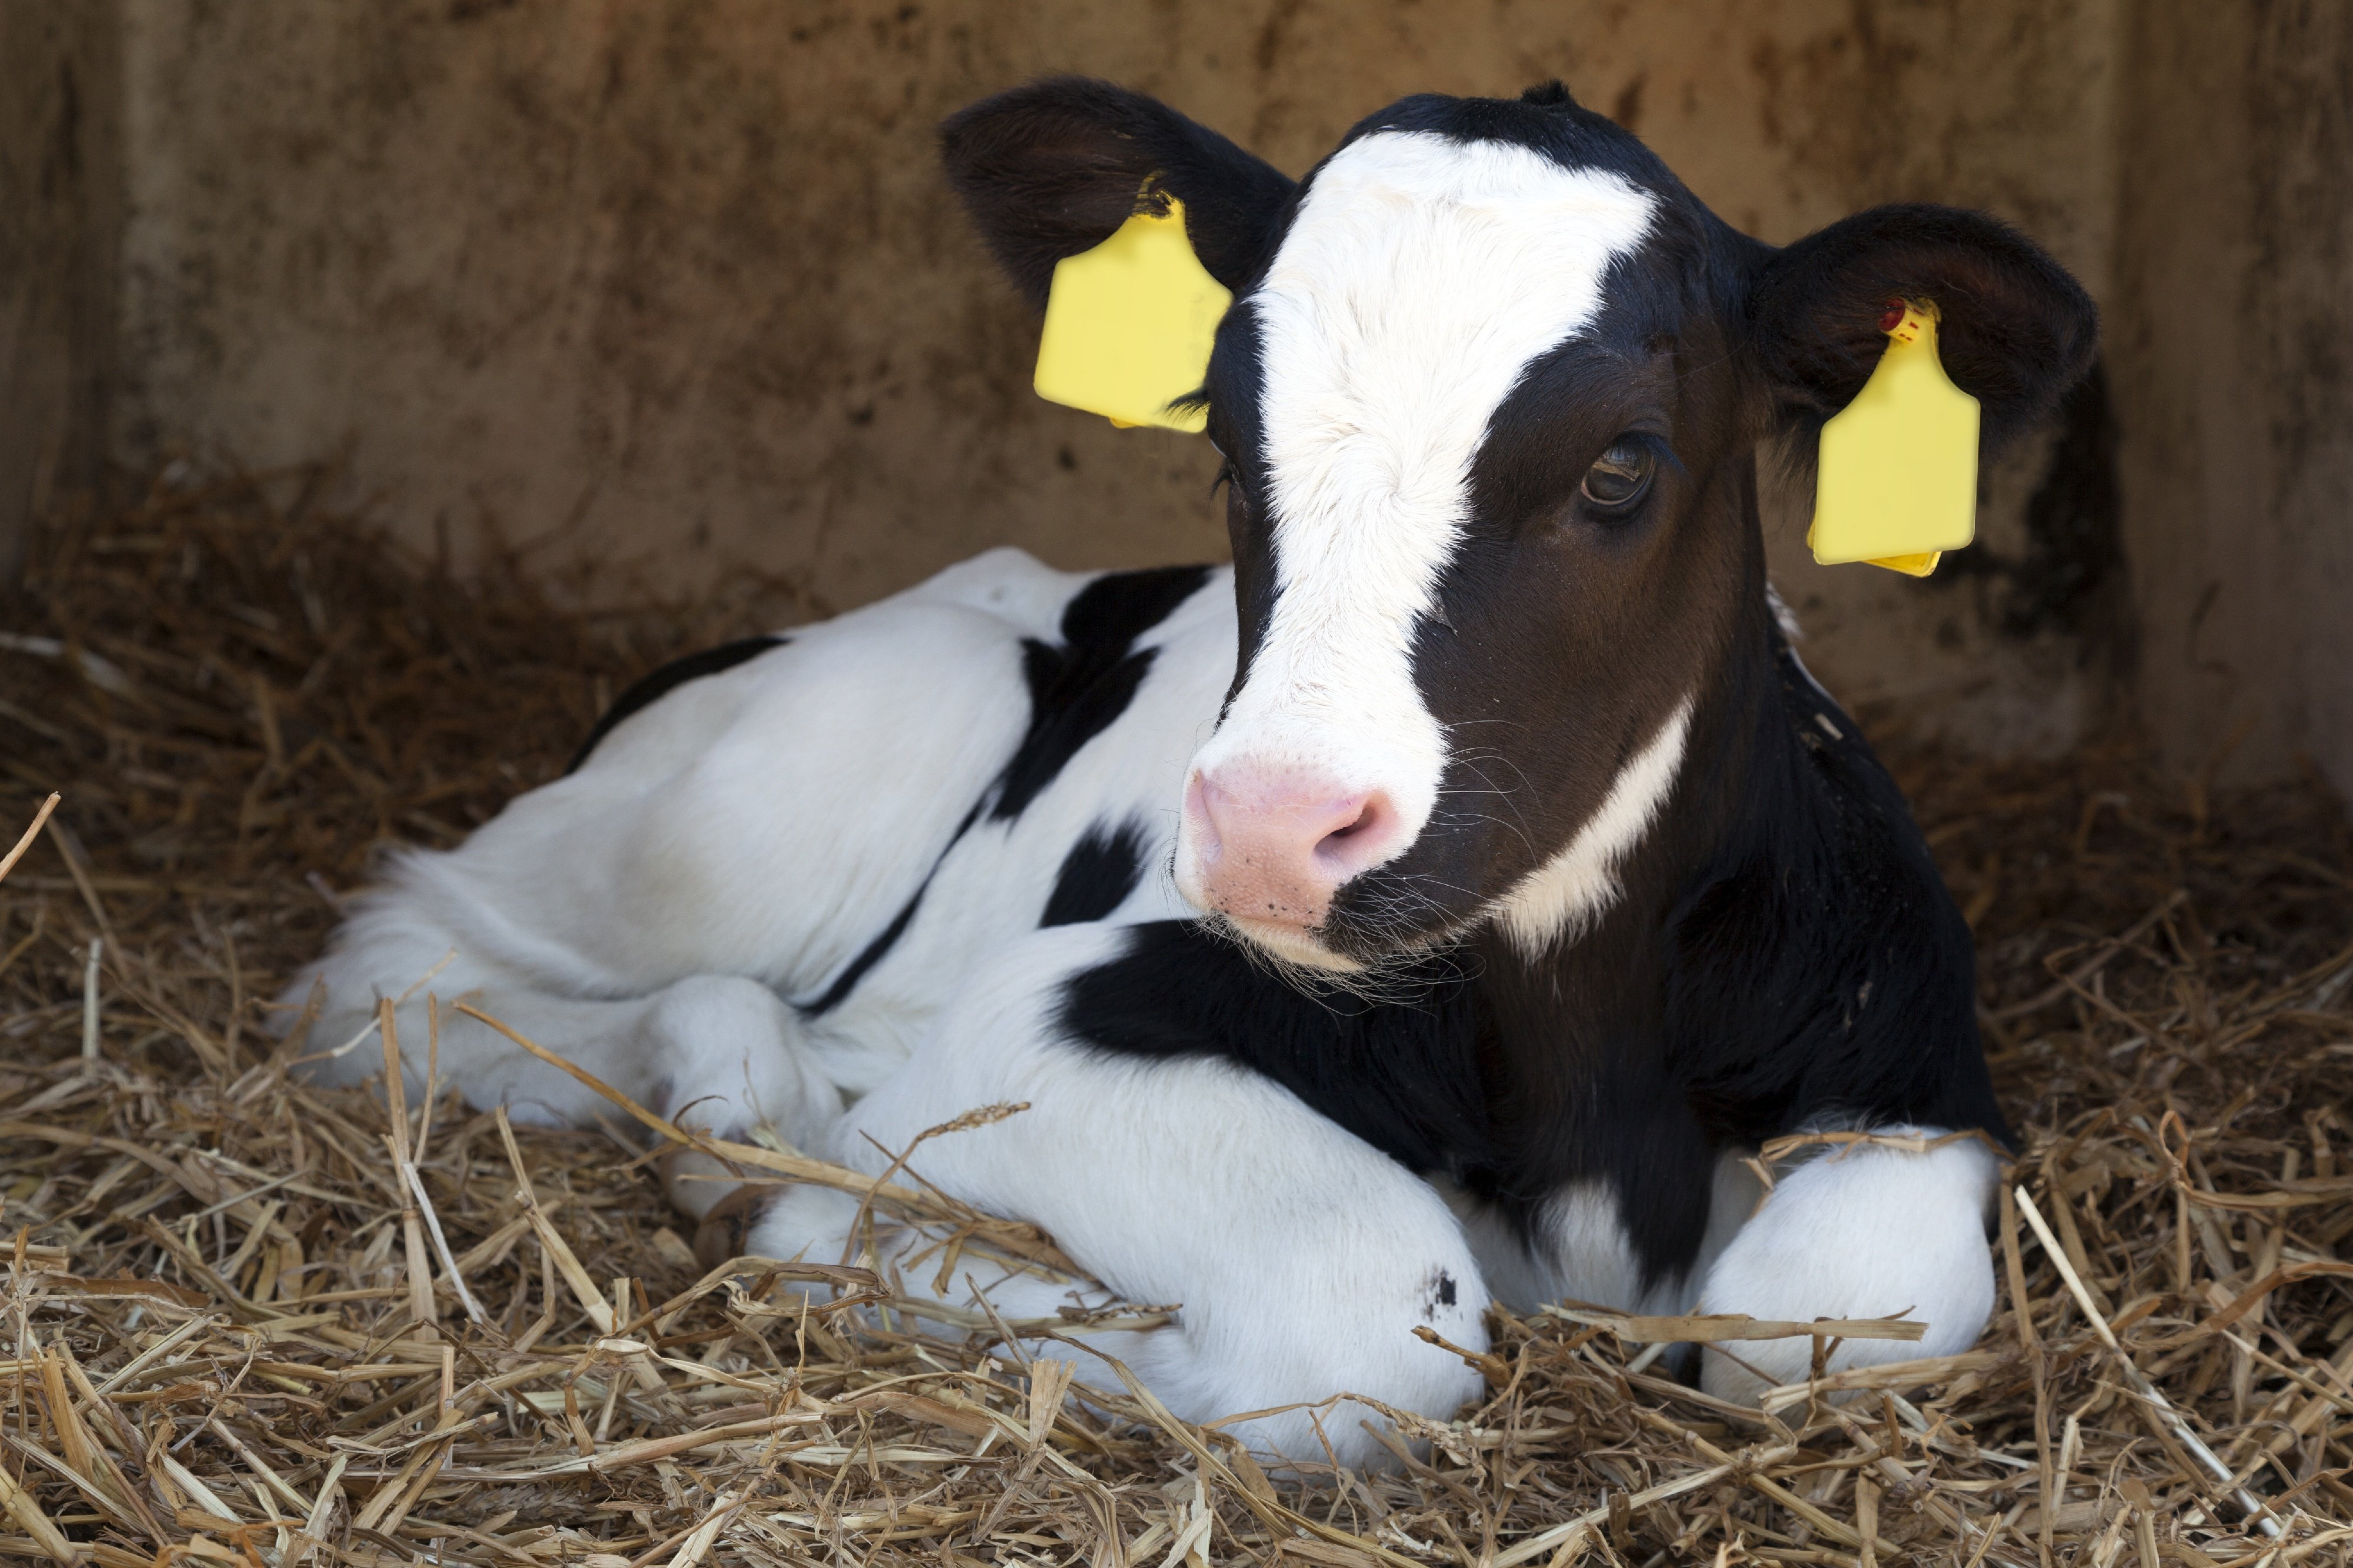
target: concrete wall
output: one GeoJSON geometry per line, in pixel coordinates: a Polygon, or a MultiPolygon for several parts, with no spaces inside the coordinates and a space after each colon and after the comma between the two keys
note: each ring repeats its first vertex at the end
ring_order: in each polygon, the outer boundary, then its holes
{"type": "Polygon", "coordinates": [[[15,571],[27,521],[63,492],[93,479],[105,439],[106,400],[115,316],[114,248],[121,228],[120,59],[116,13],[110,7],[0,2],[0,579],[15,571]]]}
{"type": "MultiPolygon", "coordinates": [[[[1297,173],[1357,117],[1411,89],[1505,93],[1554,76],[1638,130],[1729,220],[1780,242],[1877,200],[1926,197],[1990,208],[2049,243],[2139,335],[2114,410],[2094,395],[1989,474],[1980,546],[1927,584],[1802,558],[1803,497],[1775,498],[1776,574],[1811,630],[1808,656],[1840,692],[1997,751],[2051,750],[2109,715],[2132,621],[2169,616],[2204,522],[2147,458],[2126,492],[2150,518],[2119,522],[2115,455],[2173,451],[2200,406],[2151,404],[2194,384],[2199,349],[2148,324],[2177,277],[2220,265],[2244,296],[2253,254],[2166,258],[2158,83],[2225,68],[2178,36],[2205,14],[2184,0],[1166,0],[1142,6],[1088,0],[397,0],[335,8],[290,0],[88,0],[121,23],[122,268],[103,297],[118,343],[105,445],[131,464],[185,447],[265,466],[343,454],[348,495],[367,497],[414,539],[552,538],[536,557],[643,555],[658,578],[691,584],[743,558],[789,576],[818,609],[859,604],[984,545],[1012,541],[1068,566],[1199,559],[1222,552],[1205,445],[1044,405],[1026,390],[1035,330],[949,208],[928,145],[937,118],[977,95],[1050,69],[1084,69],[1153,91],[1297,173]],[[2118,542],[2148,536],[2127,596],[2118,542]]],[[[2248,43],[2227,113],[2259,119],[2265,69],[2248,43]]],[[[2315,506],[2311,478],[2284,485],[2267,527],[2315,506]]],[[[47,0],[0,0],[1,16],[47,14],[47,0]]],[[[2272,33],[2294,9],[2242,0],[2272,33]]],[[[2288,363],[2250,359],[2249,384],[2288,363]]]]}
{"type": "MultiPolygon", "coordinates": [[[[486,516],[514,538],[566,528],[566,549],[649,555],[674,580],[746,558],[788,574],[820,608],[861,603],[987,544],[1012,541],[1065,565],[1130,564],[1220,553],[1205,446],[1046,406],[1026,390],[1035,331],[948,206],[929,151],[932,125],[970,98],[1049,69],[1086,69],[1155,92],[1296,173],[1363,114],[1411,89],[1504,93],[1556,75],[1637,128],[1733,222],[1783,241],[1875,200],[1921,196],[1989,206],[2032,228],[2099,287],[2111,270],[2115,2],[1851,5],[1836,0],[1706,0],[1692,5],[1176,4],[658,4],[593,8],[550,0],[319,7],[290,0],[125,0],[131,171],[117,448],[137,455],[187,442],[266,467],[347,450],[351,483],[422,539],[441,521],[461,540],[486,516]]],[[[2041,625],[2000,630],[2000,577],[1956,577],[1924,587],[1856,567],[1824,574],[1801,562],[1802,505],[1776,531],[1791,599],[1816,627],[1815,659],[1852,697],[1903,696],[1920,715],[1997,748],[2047,747],[2073,737],[2093,685],[2073,637],[2041,625]]],[[[2039,447],[1996,476],[1984,559],[2028,554],[2021,511],[2048,458],[2039,447]]]]}
{"type": "Polygon", "coordinates": [[[2233,773],[2268,774],[2307,754],[2353,799],[2353,8],[2333,4],[2215,5],[2196,0],[2143,0],[2135,19],[2122,203],[2124,233],[2110,351],[2117,368],[2128,553],[2138,616],[2143,708],[2176,758],[2195,765],[2228,753],[2233,773]]]}

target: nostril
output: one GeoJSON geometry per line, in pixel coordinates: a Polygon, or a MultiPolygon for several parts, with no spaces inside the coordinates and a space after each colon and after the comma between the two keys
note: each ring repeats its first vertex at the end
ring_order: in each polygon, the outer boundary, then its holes
{"type": "Polygon", "coordinates": [[[1215,859],[1221,847],[1222,827],[1219,818],[1230,804],[1224,791],[1197,772],[1188,782],[1185,808],[1187,826],[1195,840],[1197,852],[1206,859],[1215,859]]]}
{"type": "Polygon", "coordinates": [[[1376,795],[1366,797],[1353,816],[1343,825],[1326,833],[1314,847],[1318,858],[1350,866],[1377,857],[1386,847],[1387,832],[1395,816],[1385,797],[1376,795]]]}
{"type": "Polygon", "coordinates": [[[1187,783],[1177,873],[1179,889],[1198,906],[1307,927],[1321,920],[1334,890],[1398,854],[1407,837],[1404,819],[1385,791],[1347,788],[1324,774],[1240,768],[1220,774],[1206,769],[1194,771],[1187,783]]]}

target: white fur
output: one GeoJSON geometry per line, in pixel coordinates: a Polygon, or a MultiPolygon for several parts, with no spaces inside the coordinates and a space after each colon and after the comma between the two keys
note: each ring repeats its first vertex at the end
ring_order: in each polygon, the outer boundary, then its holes
{"type": "Polygon", "coordinates": [[[1493,918],[1514,947],[1527,959],[1537,959],[1556,942],[1585,931],[1620,894],[1616,868],[1647,831],[1673,788],[1685,748],[1693,704],[1686,697],[1646,745],[1621,768],[1599,810],[1583,825],[1569,844],[1528,875],[1493,906],[1493,918]]]}
{"type": "Polygon", "coordinates": [[[1261,288],[1246,301],[1261,346],[1263,426],[1278,598],[1246,683],[1195,766],[1212,773],[1240,763],[1261,774],[1293,773],[1387,795],[1401,817],[1400,851],[1429,820],[1447,758],[1447,740],[1413,684],[1410,644],[1467,517],[1470,468],[1491,416],[1533,359],[1576,335],[1599,313],[1605,270],[1642,239],[1654,200],[1613,174],[1566,168],[1534,150],[1499,142],[1463,143],[1426,132],[1380,132],[1356,140],[1321,168],[1261,288]]]}
{"type": "MultiPolygon", "coordinates": [[[[1220,573],[1139,642],[1157,651],[1150,675],[1116,723],[1069,762],[1042,795],[1010,823],[980,821],[937,869],[919,916],[885,960],[824,1023],[828,1032],[864,1039],[889,1037],[891,1070],[932,1030],[938,1010],[990,962],[997,948],[1035,925],[1071,841],[1090,823],[1136,822],[1146,829],[1143,884],[1113,917],[1120,922],[1192,916],[1167,876],[1175,813],[1189,753],[1208,728],[1231,679],[1235,622],[1230,582],[1220,573]]],[[[868,835],[888,826],[852,818],[837,823],[837,832],[868,835]]],[[[987,773],[936,792],[953,800],[958,789],[979,790],[987,773]]],[[[865,815],[888,816],[871,802],[865,815]]]]}
{"type": "MultiPolygon", "coordinates": [[[[1930,1325],[1923,1341],[1848,1340],[1830,1360],[1831,1370],[1959,1352],[1977,1341],[1993,1310],[1994,1277],[1985,1226],[2000,1165],[1989,1147],[1968,1138],[1920,1153],[1882,1144],[1857,1144],[1818,1155],[1779,1177],[1760,1211],[1742,1227],[1706,1275],[1699,1310],[1787,1321],[1905,1314],[1930,1325]]],[[[1718,1397],[1752,1402],[1766,1386],[1800,1381],[1810,1373],[1812,1341],[1745,1342],[1704,1352],[1703,1385],[1718,1397]]],[[[1941,1130],[1893,1127],[1879,1131],[1936,1135],[1941,1130]]]]}
{"type": "MultiPolygon", "coordinates": [[[[1346,1391],[1442,1418],[1477,1390],[1478,1381],[1457,1358],[1412,1336],[1423,1325],[1468,1348],[1483,1349],[1486,1290],[1463,1233],[1434,1189],[1266,1079],[1224,1061],[1202,1058],[1152,1061],[1112,1057],[1064,1041],[1049,1016],[1063,977],[1116,953],[1123,933],[1104,925],[1039,931],[999,952],[905,1070],[857,1105],[832,1141],[835,1157],[877,1171],[924,1131],[978,1105],[1027,1101],[1031,1109],[1004,1121],[923,1142],[912,1163],[929,1181],[993,1212],[1034,1219],[1128,1301],[1183,1307],[1175,1327],[1101,1336],[1101,1348],[1128,1363],[1179,1415],[1203,1421],[1293,1401],[1313,1405],[1346,1391]]],[[[1325,1439],[1345,1462],[1360,1467],[1384,1453],[1360,1427],[1369,1412],[1345,1405],[1315,1419],[1303,1411],[1272,1415],[1234,1428],[1260,1452],[1321,1463],[1325,1439]]],[[[763,1215],[749,1241],[769,1256],[840,1255],[846,1208],[819,1200],[763,1215]]],[[[1065,1288],[1016,1280],[991,1298],[1008,1315],[1050,1315],[1065,1288]]],[[[906,1269],[907,1285],[928,1289],[935,1261],[906,1269]]],[[[1112,1382],[1092,1357],[1079,1358],[1087,1381],[1112,1382]]],[[[947,1299],[967,1299],[961,1277],[947,1299]]]]}
{"type": "MultiPolygon", "coordinates": [[[[705,978],[770,997],[765,1009],[743,1005],[726,1031],[739,1058],[775,1058],[756,1072],[714,1068],[712,1127],[756,1121],[759,1074],[813,1072],[834,1092],[861,1093],[889,1078],[991,946],[1035,923],[1068,843],[1087,821],[1130,816],[1173,834],[1166,806],[1229,679],[1235,636],[1231,588],[1220,574],[1142,641],[1162,652],[1124,721],[1090,744],[1014,823],[976,825],[939,868],[922,916],[839,1012],[807,1022],[773,999],[818,995],[918,889],[1028,723],[1021,639],[1055,637],[1062,605],[1088,580],[1006,549],[964,563],[893,598],[790,635],[789,642],[729,671],[686,683],[615,728],[576,773],[521,795],[455,851],[399,853],[320,960],[287,988],[298,1005],[319,977],[330,993],[312,1047],[338,1047],[364,1027],[380,994],[399,995],[455,953],[398,1011],[406,1068],[421,1088],[427,994],[444,1001],[440,1076],[478,1105],[510,1102],[518,1116],[560,1125],[591,1120],[607,1108],[575,1083],[447,1007],[462,997],[643,1100],[670,1075],[651,1006],[672,986],[705,978]],[[1021,912],[1010,921],[968,919],[975,907],[1021,912]]],[[[1129,919],[1181,909],[1166,879],[1166,838],[1151,847],[1129,919]]],[[[382,1068],[374,1041],[311,1068],[323,1082],[354,1082],[382,1068]]]]}

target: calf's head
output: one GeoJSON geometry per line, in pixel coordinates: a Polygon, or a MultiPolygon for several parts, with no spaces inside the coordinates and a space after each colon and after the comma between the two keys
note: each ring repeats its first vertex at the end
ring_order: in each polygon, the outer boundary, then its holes
{"type": "Polygon", "coordinates": [[[1752,477],[1758,441],[1805,437],[1853,396],[1876,363],[1892,300],[1935,304],[1947,373],[1981,401],[1989,441],[2031,420],[2083,370],[2094,332],[2092,305],[2055,262],[1990,217],[1926,205],[1874,208],[1778,251],[1724,226],[1634,137],[1551,87],[1513,101],[1415,96],[1367,118],[1298,184],[1156,101],[1099,82],[1060,78],[985,100],[943,127],[947,170],[985,237],[1032,302],[1042,306],[1055,263],[1103,240],[1145,201],[1176,197],[1202,264],[1234,293],[1200,395],[1221,454],[1240,607],[1239,667],[1219,722],[1189,767],[1175,869],[1184,895],[1278,958],[1343,971],[1445,941],[1490,920],[1530,955],[1575,931],[1613,895],[1613,870],[1676,788],[1695,722],[1762,608],[1766,585],[1752,477]]]}

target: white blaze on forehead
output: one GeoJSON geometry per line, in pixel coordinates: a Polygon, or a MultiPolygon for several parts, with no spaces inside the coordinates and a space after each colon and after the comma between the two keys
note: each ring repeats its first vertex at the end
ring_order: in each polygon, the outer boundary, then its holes
{"type": "Polygon", "coordinates": [[[1575,336],[1598,316],[1607,268],[1641,241],[1654,201],[1615,174],[1567,168],[1534,150],[1503,142],[1459,142],[1428,132],[1382,132],[1356,141],[1322,167],[1250,307],[1259,332],[1263,382],[1261,416],[1278,597],[1245,685],[1202,765],[1243,758],[1261,770],[1313,772],[1351,787],[1386,790],[1415,835],[1428,819],[1446,758],[1446,739],[1412,682],[1411,641],[1467,520],[1471,467],[1490,417],[1532,360],[1575,336]]]}

